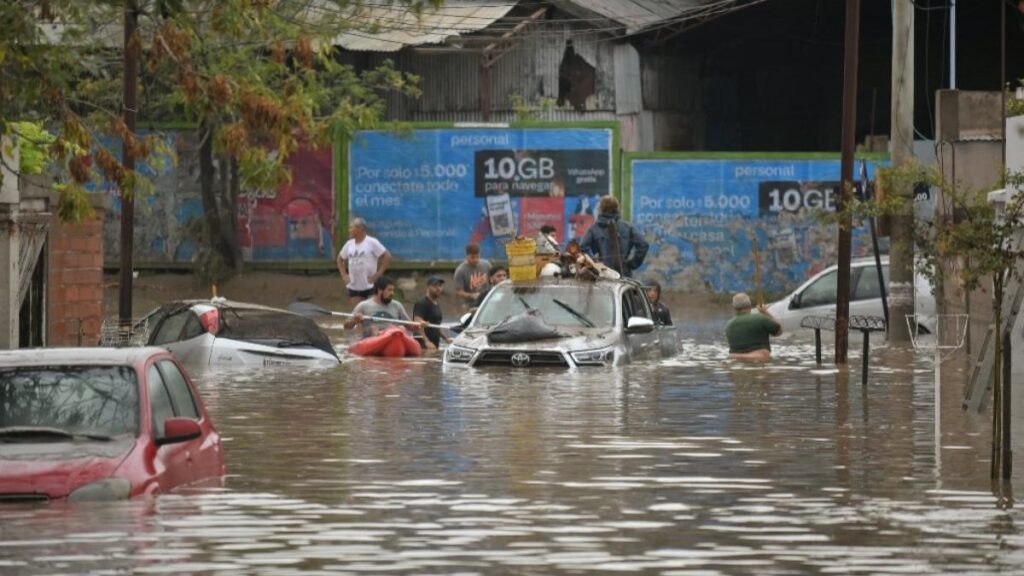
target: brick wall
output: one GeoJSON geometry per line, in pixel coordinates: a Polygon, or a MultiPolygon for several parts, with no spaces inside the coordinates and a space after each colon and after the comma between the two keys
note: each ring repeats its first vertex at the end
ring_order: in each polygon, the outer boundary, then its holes
{"type": "Polygon", "coordinates": [[[104,315],[103,304],[103,211],[98,209],[94,218],[79,224],[65,224],[54,219],[49,232],[48,245],[48,332],[47,345],[54,346],[96,345],[99,340],[101,323],[104,315]]]}

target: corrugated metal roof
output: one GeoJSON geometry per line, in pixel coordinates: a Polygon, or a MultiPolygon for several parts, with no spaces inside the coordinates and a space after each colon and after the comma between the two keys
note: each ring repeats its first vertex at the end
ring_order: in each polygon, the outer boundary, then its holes
{"type": "Polygon", "coordinates": [[[378,4],[368,3],[352,21],[359,29],[345,32],[336,37],[335,44],[352,51],[395,52],[407,46],[413,46],[443,43],[446,38],[484,29],[503,17],[516,5],[516,1],[489,0],[482,2],[471,0],[447,0],[441,7],[425,10],[419,15],[400,5],[390,5],[384,0],[378,0],[378,4]]]}
{"type": "Polygon", "coordinates": [[[598,16],[618,23],[624,26],[627,34],[633,34],[653,26],[684,19],[689,12],[704,12],[712,7],[717,11],[725,11],[745,5],[741,0],[550,0],[553,4],[565,11],[584,18],[598,16]]]}

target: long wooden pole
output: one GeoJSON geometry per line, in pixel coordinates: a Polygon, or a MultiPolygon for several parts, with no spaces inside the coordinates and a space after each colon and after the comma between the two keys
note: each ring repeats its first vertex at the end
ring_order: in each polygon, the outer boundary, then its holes
{"type": "MultiPolygon", "coordinates": [[[[121,188],[120,242],[119,318],[121,326],[130,325],[132,316],[133,272],[134,230],[134,200],[132,191],[121,188]]],[[[138,14],[134,5],[134,0],[125,0],[124,11],[124,63],[123,86],[123,118],[129,135],[134,135],[136,123],[138,62],[138,51],[139,43],[135,40],[138,14]]],[[[134,170],[135,162],[129,141],[125,140],[122,149],[122,164],[127,171],[134,170]]]]}
{"type": "Polygon", "coordinates": [[[762,287],[761,270],[760,256],[756,234],[752,237],[752,252],[755,266],[754,275],[755,291],[756,303],[758,307],[764,306],[764,299],[762,287]]]}
{"type": "Polygon", "coordinates": [[[847,0],[844,60],[844,86],[842,102],[842,134],[841,179],[837,208],[842,214],[838,235],[838,264],[836,315],[835,348],[835,364],[842,365],[847,364],[849,312],[852,216],[847,210],[852,199],[854,154],[856,141],[856,106],[858,67],[860,0],[847,0]]]}

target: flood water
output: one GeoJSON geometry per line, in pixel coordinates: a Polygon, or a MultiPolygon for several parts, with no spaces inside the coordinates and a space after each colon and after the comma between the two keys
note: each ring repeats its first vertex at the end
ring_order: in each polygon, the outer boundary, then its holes
{"type": "Polygon", "coordinates": [[[0,574],[234,573],[269,574],[789,574],[1024,573],[1024,519],[1006,495],[994,495],[988,477],[989,419],[959,410],[963,374],[948,365],[939,467],[933,437],[932,361],[928,355],[880,347],[873,352],[870,384],[861,387],[857,349],[848,376],[815,364],[812,344],[783,343],[770,364],[757,367],[725,361],[720,318],[711,317],[681,326],[682,354],[660,363],[572,373],[510,370],[444,370],[438,357],[404,361],[350,358],[337,369],[310,371],[206,372],[195,377],[224,438],[228,473],[222,487],[198,487],[153,499],[114,504],[5,507],[0,510],[0,574]]]}

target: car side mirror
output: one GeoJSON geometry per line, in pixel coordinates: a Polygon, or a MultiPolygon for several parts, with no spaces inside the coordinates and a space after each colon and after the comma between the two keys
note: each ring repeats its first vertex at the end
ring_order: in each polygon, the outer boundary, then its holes
{"type": "Polygon", "coordinates": [[[157,446],[160,446],[188,441],[197,438],[202,435],[202,430],[197,420],[189,418],[170,418],[164,421],[164,436],[155,440],[157,446]]]}
{"type": "Polygon", "coordinates": [[[464,326],[468,325],[468,323],[472,320],[473,316],[473,312],[467,312],[460,317],[460,323],[464,326]]]}
{"type": "Polygon", "coordinates": [[[800,304],[802,293],[795,293],[791,299],[789,305],[789,309],[796,309],[800,308],[800,304]]]}
{"type": "Polygon", "coordinates": [[[654,322],[651,319],[642,317],[635,316],[628,319],[625,332],[628,334],[636,334],[649,333],[653,331],[655,326],[654,322]]]}

